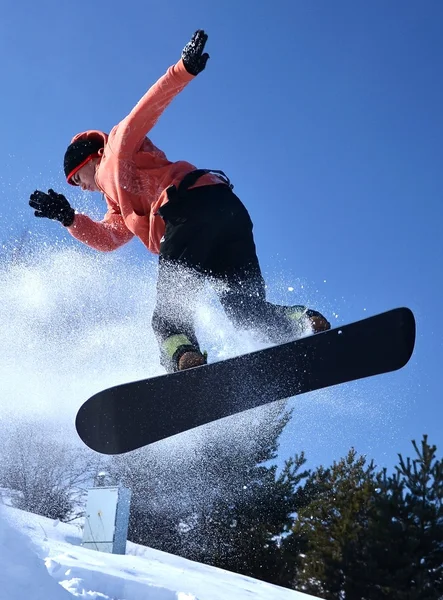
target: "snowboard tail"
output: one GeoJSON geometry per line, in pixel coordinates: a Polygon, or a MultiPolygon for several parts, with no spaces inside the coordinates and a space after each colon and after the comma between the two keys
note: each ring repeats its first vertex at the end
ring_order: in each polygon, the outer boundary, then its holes
{"type": "Polygon", "coordinates": [[[397,308],[372,317],[297,340],[184,371],[115,386],[95,394],[80,407],[76,420],[77,432],[86,445],[102,454],[118,454],[127,452],[222,418],[275,401],[331,386],[397,370],[406,365],[412,354],[415,342],[415,318],[408,308],[397,308]]]}

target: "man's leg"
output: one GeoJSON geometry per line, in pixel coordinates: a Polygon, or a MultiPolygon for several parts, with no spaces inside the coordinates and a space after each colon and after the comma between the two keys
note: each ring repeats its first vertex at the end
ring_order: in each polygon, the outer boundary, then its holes
{"type": "Polygon", "coordinates": [[[194,313],[197,297],[203,285],[209,256],[213,253],[214,245],[218,235],[218,220],[216,214],[219,206],[217,193],[211,189],[227,186],[205,186],[190,191],[176,201],[167,203],[160,211],[166,223],[165,233],[160,250],[156,305],[152,320],[152,325],[160,347],[162,365],[170,372],[204,364],[206,360],[200,350],[194,327],[194,313]]]}
{"type": "Polygon", "coordinates": [[[210,266],[212,272],[223,283],[218,292],[219,298],[228,316],[238,327],[256,330],[274,344],[292,340],[302,334],[306,324],[310,325],[314,333],[331,328],[329,322],[318,312],[303,306],[281,306],[266,301],[266,290],[257,255],[253,235],[253,225],[246,209],[232,192],[225,192],[235,197],[238,204],[235,216],[224,229],[219,241],[219,246],[211,256],[210,266]]]}
{"type": "MultiPolygon", "coordinates": [[[[161,363],[168,372],[176,371],[186,367],[180,364],[181,356],[190,351],[200,352],[199,346],[194,329],[194,308],[197,296],[202,284],[201,277],[185,268],[179,263],[160,256],[159,260],[156,304],[152,319],[152,326],[159,345],[161,363]]],[[[197,360],[197,364],[204,364],[202,360],[197,360]]],[[[187,366],[197,366],[195,363],[187,366]]]]}

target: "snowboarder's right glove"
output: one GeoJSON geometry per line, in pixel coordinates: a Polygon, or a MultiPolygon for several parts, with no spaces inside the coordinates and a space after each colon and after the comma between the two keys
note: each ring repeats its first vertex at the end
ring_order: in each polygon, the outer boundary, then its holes
{"type": "Polygon", "coordinates": [[[209,58],[209,54],[203,52],[208,36],[203,30],[197,30],[192,37],[189,43],[187,43],[182,52],[182,59],[186,69],[189,73],[195,76],[205,69],[206,63],[209,58]]]}
{"type": "Polygon", "coordinates": [[[37,190],[30,196],[29,205],[36,210],[34,213],[36,217],[44,217],[58,221],[67,227],[73,224],[75,216],[75,212],[64,195],[58,194],[50,188],[47,193],[37,190]]]}

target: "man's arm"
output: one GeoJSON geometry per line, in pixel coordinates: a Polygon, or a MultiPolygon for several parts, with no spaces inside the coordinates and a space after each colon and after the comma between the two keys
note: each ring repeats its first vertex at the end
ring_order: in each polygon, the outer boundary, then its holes
{"type": "Polygon", "coordinates": [[[149,89],[125,119],[120,122],[112,131],[108,143],[112,151],[117,154],[130,156],[139,150],[144,138],[153,127],[165,109],[193,78],[204,69],[210,55],[202,53],[208,36],[203,31],[199,30],[194,35],[190,42],[186,45],[182,53],[182,57],[177,64],[169,68],[165,74],[149,89]]]}
{"type": "Polygon", "coordinates": [[[83,214],[77,214],[63,194],[59,194],[50,189],[47,193],[37,190],[30,196],[29,204],[35,211],[35,217],[47,218],[58,221],[67,228],[70,234],[77,239],[87,245],[98,250],[105,251],[115,250],[130,240],[133,236],[132,232],[128,230],[121,215],[118,210],[109,207],[104,219],[99,222],[94,221],[89,217],[83,214]]]}
{"type": "Polygon", "coordinates": [[[105,216],[103,220],[98,222],[83,214],[76,214],[73,223],[67,229],[72,236],[88,246],[100,251],[106,252],[115,250],[131,240],[134,236],[132,232],[128,230],[121,215],[116,213],[108,212],[105,216]]]}

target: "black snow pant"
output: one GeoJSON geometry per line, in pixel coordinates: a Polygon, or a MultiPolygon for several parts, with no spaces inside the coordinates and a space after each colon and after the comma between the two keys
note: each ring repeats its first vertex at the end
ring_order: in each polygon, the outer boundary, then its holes
{"type": "Polygon", "coordinates": [[[169,371],[177,370],[178,359],[186,350],[200,348],[194,330],[194,310],[197,294],[206,280],[212,284],[225,311],[233,323],[239,327],[259,331],[267,340],[277,343],[294,339],[294,321],[287,316],[288,307],[271,304],[265,300],[265,283],[261,273],[253,236],[253,226],[247,210],[228,184],[202,186],[189,190],[189,178],[199,170],[187,176],[178,190],[174,187],[168,189],[168,203],[162,206],[159,212],[166,224],[165,233],[160,246],[156,305],[152,320],[152,325],[160,347],[162,364],[169,371]]]}

